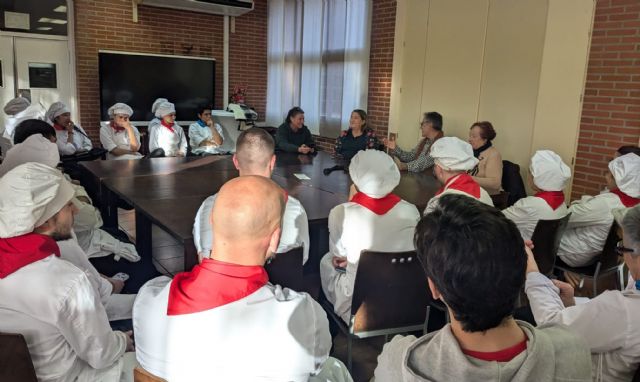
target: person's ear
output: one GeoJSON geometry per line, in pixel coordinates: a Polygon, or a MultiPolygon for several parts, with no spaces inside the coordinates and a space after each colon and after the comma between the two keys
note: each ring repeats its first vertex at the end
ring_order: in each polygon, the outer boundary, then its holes
{"type": "Polygon", "coordinates": [[[236,154],[233,154],[232,159],[234,165],[237,170],[239,170],[239,166],[238,161],[236,154]]]}
{"type": "Polygon", "coordinates": [[[434,299],[437,300],[442,300],[442,296],[433,282],[430,278],[427,279],[429,287],[429,288],[434,299]]]}
{"type": "Polygon", "coordinates": [[[269,163],[269,168],[270,172],[274,172],[273,171],[275,167],[276,161],[276,156],[277,155],[273,154],[269,163]]]}

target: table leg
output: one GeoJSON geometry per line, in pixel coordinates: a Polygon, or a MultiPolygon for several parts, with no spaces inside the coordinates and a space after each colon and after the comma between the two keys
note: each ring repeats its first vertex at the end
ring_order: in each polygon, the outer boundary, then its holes
{"type": "Polygon", "coordinates": [[[102,217],[104,226],[110,228],[118,228],[118,212],[117,201],[118,199],[116,194],[110,191],[107,187],[101,186],[100,199],[100,210],[102,217]]]}
{"type": "Polygon", "coordinates": [[[152,228],[151,221],[142,213],[140,213],[136,208],[135,212],[136,230],[136,247],[138,254],[142,257],[146,257],[151,258],[152,254],[152,228]]]}
{"type": "Polygon", "coordinates": [[[193,267],[198,264],[198,257],[196,249],[194,244],[193,239],[189,239],[183,242],[184,252],[184,268],[185,272],[191,271],[193,267]]]}

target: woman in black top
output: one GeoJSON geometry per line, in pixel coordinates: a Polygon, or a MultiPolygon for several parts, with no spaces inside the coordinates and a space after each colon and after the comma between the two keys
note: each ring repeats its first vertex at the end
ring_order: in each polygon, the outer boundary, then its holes
{"type": "Polygon", "coordinates": [[[304,111],[299,107],[293,107],[288,113],[283,124],[279,126],[276,135],[276,148],[282,151],[295,153],[308,154],[314,153],[315,149],[315,143],[310,131],[304,124],[304,111]]]}
{"type": "Polygon", "coordinates": [[[340,155],[345,159],[350,160],[359,150],[376,149],[380,148],[380,143],[377,138],[373,129],[367,126],[367,115],[365,111],[360,109],[356,109],[351,114],[348,130],[342,132],[336,141],[335,150],[336,154],[340,155]]]}

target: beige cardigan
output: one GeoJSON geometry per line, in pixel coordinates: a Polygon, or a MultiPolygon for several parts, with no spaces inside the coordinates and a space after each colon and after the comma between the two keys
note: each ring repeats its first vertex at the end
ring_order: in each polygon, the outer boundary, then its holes
{"type": "Polygon", "coordinates": [[[475,173],[473,177],[474,180],[491,195],[499,194],[501,190],[502,173],[503,169],[502,159],[499,151],[494,147],[492,146],[481,152],[479,156],[479,162],[477,166],[477,171],[472,171],[475,173]]]}

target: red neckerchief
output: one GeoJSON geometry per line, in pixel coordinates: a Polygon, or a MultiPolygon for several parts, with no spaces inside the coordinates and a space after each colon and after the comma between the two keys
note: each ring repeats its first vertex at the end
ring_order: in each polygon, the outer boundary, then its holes
{"type": "Polygon", "coordinates": [[[66,130],[65,127],[62,126],[57,123],[54,123],[53,125],[54,129],[58,131],[62,131],[66,130]]]}
{"type": "Polygon", "coordinates": [[[464,192],[472,196],[477,199],[479,199],[481,194],[479,184],[469,175],[463,172],[462,174],[452,177],[446,181],[444,185],[435,195],[439,195],[447,189],[453,189],[464,192]]]}
{"type": "Polygon", "coordinates": [[[234,302],[250,295],[265,285],[268,281],[268,276],[263,266],[245,266],[223,262],[212,259],[205,258],[200,264],[195,266],[190,272],[184,272],[175,276],[171,283],[168,300],[167,315],[178,315],[196,313],[216,308],[234,302]]]}
{"type": "Polygon", "coordinates": [[[111,121],[110,125],[116,132],[120,132],[125,130],[125,128],[118,125],[115,121],[111,121]]]}
{"type": "Polygon", "coordinates": [[[360,205],[368,209],[378,215],[384,215],[398,203],[401,201],[401,198],[396,195],[391,193],[381,198],[373,198],[361,192],[357,192],[352,198],[351,201],[360,205]]]}
{"type": "Polygon", "coordinates": [[[161,124],[167,128],[167,129],[173,133],[175,133],[175,131],[173,127],[174,125],[174,123],[170,124],[170,125],[165,122],[164,120],[165,119],[161,120],[161,124]]]}
{"type": "Polygon", "coordinates": [[[565,199],[564,193],[561,191],[539,191],[534,196],[542,199],[554,210],[556,210],[564,203],[565,199]]]}
{"type": "Polygon", "coordinates": [[[624,206],[628,208],[636,206],[640,202],[640,198],[635,198],[628,195],[623,192],[617,188],[613,188],[610,192],[616,194],[620,199],[620,200],[624,206]]]}
{"type": "Polygon", "coordinates": [[[483,352],[461,349],[464,354],[474,358],[479,359],[485,361],[494,362],[508,362],[523,352],[527,350],[527,338],[521,342],[509,348],[494,352],[483,352]]]}
{"type": "Polygon", "coordinates": [[[60,250],[55,240],[48,236],[34,233],[27,234],[10,238],[0,239],[0,278],[4,278],[25,266],[43,259],[53,254],[60,257],[60,250]]]}

